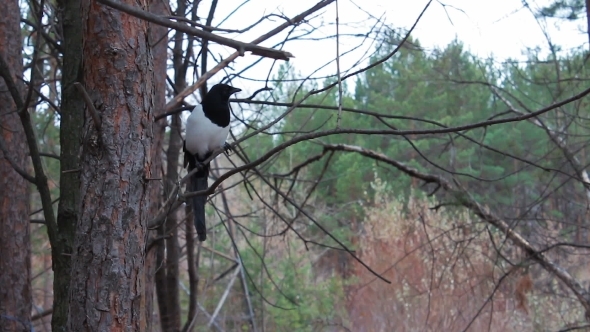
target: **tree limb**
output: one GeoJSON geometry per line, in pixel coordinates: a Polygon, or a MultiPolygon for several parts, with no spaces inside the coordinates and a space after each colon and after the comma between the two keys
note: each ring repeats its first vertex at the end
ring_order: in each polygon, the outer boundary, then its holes
{"type": "Polygon", "coordinates": [[[590,316],[590,296],[580,283],[571,276],[568,272],[552,261],[542,252],[537,249],[529,242],[512,228],[509,224],[500,217],[488,209],[484,207],[469,195],[467,191],[458,184],[453,185],[448,181],[440,176],[428,174],[422,172],[390,158],[383,154],[357,146],[341,144],[325,144],[323,148],[334,151],[354,152],[369,158],[383,162],[392,166],[404,173],[410,176],[424,181],[428,183],[435,183],[459,200],[458,203],[501,231],[508,239],[512,240],[514,244],[525,252],[530,258],[538,263],[547,271],[562,281],[574,294],[586,310],[586,317],[590,316]]]}
{"type": "Polygon", "coordinates": [[[81,83],[77,82],[73,84],[82,96],[87,106],[89,112],[93,120],[96,130],[100,132],[102,123],[101,120],[100,116],[93,103],[92,100],[84,87],[81,83]]]}
{"type": "MultiPolygon", "coordinates": [[[[207,80],[222,69],[226,67],[241,54],[239,52],[235,52],[228,57],[219,62],[216,66],[200,77],[197,82],[183,90],[167,103],[165,112],[168,112],[178,106],[182,100],[196,90],[207,80]]],[[[254,45],[262,42],[279,33],[290,26],[295,25],[302,21],[309,15],[325,7],[336,0],[324,0],[317,3],[311,8],[288,20],[279,26],[265,34],[252,41],[250,44],[254,45]]],[[[108,1],[106,0],[98,0],[101,1],[108,1]]],[[[208,38],[214,41],[216,40],[208,38]]]]}
{"type": "Polygon", "coordinates": [[[239,54],[243,56],[246,51],[252,52],[252,54],[275,59],[287,61],[294,56],[289,52],[277,50],[270,48],[259,46],[252,43],[245,43],[221,36],[199,29],[197,29],[182,23],[172,21],[161,16],[153,14],[135,7],[131,6],[112,0],[95,0],[108,6],[152,23],[181,31],[187,34],[210,40],[236,49],[239,54]]]}
{"type": "Polygon", "coordinates": [[[24,169],[20,168],[14,160],[10,157],[8,149],[5,143],[3,138],[0,134],[0,151],[2,151],[5,159],[6,159],[13,169],[26,180],[33,184],[35,184],[35,178],[29,174],[24,169]]]}
{"type": "Polygon", "coordinates": [[[4,58],[0,55],[0,75],[4,80],[9,90],[18,109],[18,114],[22,123],[30,152],[35,174],[35,183],[39,192],[43,209],[44,217],[46,221],[47,230],[51,246],[53,251],[57,251],[60,246],[58,239],[58,229],[52,205],[51,196],[38,147],[30,115],[26,108],[23,100],[12,77],[10,70],[4,58]]]}

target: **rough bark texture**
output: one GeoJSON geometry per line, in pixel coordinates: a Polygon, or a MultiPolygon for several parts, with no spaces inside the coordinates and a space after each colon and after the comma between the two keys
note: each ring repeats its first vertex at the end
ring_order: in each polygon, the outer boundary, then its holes
{"type": "MultiPolygon", "coordinates": [[[[150,46],[153,52],[154,70],[154,83],[155,89],[154,100],[155,110],[154,115],[156,116],[164,112],[166,101],[166,73],[168,33],[166,28],[153,24],[149,24],[149,30],[150,46]]],[[[166,121],[164,119],[154,123],[154,131],[152,155],[152,178],[160,180],[151,180],[150,185],[149,194],[151,198],[150,215],[157,215],[163,196],[163,182],[162,165],[163,145],[166,126],[166,121]]],[[[159,266],[156,260],[156,249],[148,251],[146,259],[146,293],[147,331],[159,331],[159,325],[153,319],[158,316],[153,314],[154,292],[156,286],[156,282],[155,278],[156,270],[159,266]]],[[[169,15],[170,12],[167,5],[167,1],[161,0],[151,0],[150,7],[150,12],[164,16],[169,15]]],[[[159,234],[155,232],[151,232],[151,241],[156,240],[155,246],[163,248],[163,241],[157,240],[159,234]]]]}
{"type": "Polygon", "coordinates": [[[53,290],[54,297],[53,302],[52,331],[66,331],[68,312],[68,303],[71,267],[71,260],[72,247],[76,225],[79,215],[80,199],[80,173],[71,171],[80,168],[80,153],[82,138],[82,129],[84,122],[84,111],[85,105],[82,97],[73,84],[77,82],[84,84],[82,74],[82,20],[80,14],[81,7],[79,0],[62,0],[58,2],[63,34],[63,57],[60,129],[60,198],[57,218],[59,243],[54,250],[53,261],[54,279],[53,290]]]}
{"type": "MultiPolygon", "coordinates": [[[[181,221],[178,217],[178,210],[170,213],[165,223],[165,234],[168,235],[165,242],[166,248],[166,264],[165,262],[167,291],[165,302],[159,301],[160,306],[165,305],[167,308],[167,315],[161,317],[163,331],[180,331],[181,316],[179,294],[179,271],[180,251],[178,239],[178,226],[181,221]]],[[[174,185],[174,181],[178,180],[178,168],[179,152],[182,145],[181,128],[181,123],[179,115],[173,115],[170,130],[170,136],[167,154],[167,167],[165,191],[170,194],[174,185]]]]}
{"type": "MultiPolygon", "coordinates": [[[[159,268],[156,274],[156,288],[161,327],[162,332],[172,332],[180,330],[181,316],[179,294],[179,262],[178,223],[178,211],[171,211],[167,217],[166,221],[158,230],[159,236],[166,236],[166,240],[161,242],[157,254],[157,259],[159,268]]],[[[166,155],[167,165],[166,177],[164,184],[164,191],[168,196],[178,179],[178,166],[179,154],[182,144],[180,115],[176,114],[171,117],[170,133],[166,155]]],[[[182,71],[184,55],[183,48],[184,34],[177,30],[174,36],[173,63],[175,74],[175,87],[178,92],[186,86],[185,80],[186,70],[182,71]]],[[[177,12],[182,13],[186,12],[187,4],[185,0],[178,0],[177,5],[177,12]]]]}
{"type": "MultiPolygon", "coordinates": [[[[28,151],[24,132],[15,105],[4,81],[0,77],[0,134],[7,151],[7,155],[0,151],[0,210],[0,331],[29,331],[32,298],[30,280],[31,276],[30,257],[30,237],[28,209],[29,197],[29,183],[22,178],[13,168],[6,158],[10,158],[13,163],[22,170],[27,170],[28,158],[28,151]]],[[[6,61],[10,67],[15,82],[21,87],[20,82],[23,69],[21,53],[22,45],[19,22],[20,18],[20,12],[17,0],[0,1],[0,54],[6,61]]]]}
{"type": "MultiPolygon", "coordinates": [[[[83,130],[81,161],[81,187],[80,192],[81,208],[73,248],[68,327],[70,331],[146,331],[145,257],[150,201],[148,178],[156,172],[152,169],[154,88],[152,54],[149,48],[147,23],[90,0],[83,0],[82,4],[83,38],[83,74],[86,89],[92,98],[101,118],[99,129],[87,114],[83,130]]],[[[137,6],[136,1],[122,1],[137,6]]]]}

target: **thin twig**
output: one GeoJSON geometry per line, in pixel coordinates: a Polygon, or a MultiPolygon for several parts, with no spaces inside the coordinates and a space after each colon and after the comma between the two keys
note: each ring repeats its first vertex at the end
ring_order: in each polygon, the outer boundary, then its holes
{"type": "Polygon", "coordinates": [[[75,82],[74,85],[81,94],[85,101],[90,114],[93,120],[96,130],[100,132],[102,123],[101,120],[100,116],[93,103],[92,100],[83,85],[78,82],[75,82]]]}
{"type": "Polygon", "coordinates": [[[8,148],[5,144],[4,139],[2,135],[0,135],[0,151],[2,151],[4,157],[15,171],[20,175],[26,180],[33,184],[35,184],[35,178],[31,175],[29,174],[17,164],[9,154],[8,148]]]}
{"type": "Polygon", "coordinates": [[[99,2],[108,6],[149,22],[177,30],[192,35],[234,48],[241,55],[248,51],[255,55],[287,61],[294,56],[288,52],[255,45],[254,43],[246,43],[227,38],[199,29],[194,28],[185,24],[173,21],[161,16],[152,14],[146,11],[140,9],[134,6],[130,6],[113,0],[96,0],[99,2]]]}
{"type": "Polygon", "coordinates": [[[520,234],[513,229],[506,221],[473,199],[469,193],[456,181],[454,185],[445,179],[437,175],[428,174],[392,159],[381,153],[356,146],[341,144],[325,144],[324,148],[334,151],[354,152],[366,157],[388,164],[409,176],[419,179],[428,183],[434,183],[438,184],[445,190],[456,198],[459,204],[468,209],[484,221],[490,224],[500,231],[518,247],[526,253],[530,259],[538,263],[548,272],[563,282],[574,294],[582,305],[586,310],[586,315],[590,314],[590,295],[586,289],[564,269],[551,260],[520,234]]]}
{"type": "Polygon", "coordinates": [[[34,315],[31,317],[31,321],[34,321],[47,316],[53,313],[53,308],[48,308],[50,309],[47,309],[34,315]]]}
{"type": "Polygon", "coordinates": [[[338,111],[336,128],[340,128],[341,119],[342,111],[342,84],[340,66],[340,59],[339,36],[339,18],[338,1],[336,0],[335,6],[336,8],[336,62],[337,72],[338,94],[338,111]]]}
{"type": "Polygon", "coordinates": [[[154,118],[154,121],[157,121],[167,117],[171,115],[174,115],[184,111],[191,111],[193,110],[195,106],[193,105],[189,105],[171,110],[167,112],[165,112],[159,115],[154,118]]]}
{"type": "MultiPolygon", "coordinates": [[[[195,91],[200,88],[203,83],[228,65],[241,54],[238,52],[234,52],[233,54],[219,62],[216,66],[200,77],[198,81],[192,85],[186,88],[175,96],[175,97],[166,104],[166,111],[167,112],[178,106],[182,100],[195,91]]],[[[309,15],[325,7],[336,0],[325,0],[320,2],[319,2],[309,9],[303,12],[272,30],[252,41],[250,44],[256,45],[274,36],[290,26],[297,24],[303,20],[309,15]]],[[[106,0],[99,0],[104,1],[106,0]]]]}
{"type": "Polygon", "coordinates": [[[3,77],[9,91],[14,101],[19,112],[23,111],[24,102],[16,85],[12,77],[9,67],[4,58],[0,55],[0,77],[3,77]]]}
{"type": "Polygon", "coordinates": [[[233,286],[234,283],[240,271],[239,267],[238,269],[235,269],[235,271],[232,276],[232,277],[227,286],[219,301],[217,306],[208,323],[207,327],[210,328],[212,324],[213,324],[223,305],[229,294],[229,292],[233,286]]]}
{"type": "Polygon", "coordinates": [[[43,213],[46,221],[48,235],[52,248],[56,248],[57,252],[61,252],[61,245],[58,240],[58,227],[55,218],[51,197],[51,193],[49,189],[47,178],[44,171],[42,162],[33,125],[29,113],[25,107],[24,102],[18,90],[8,66],[4,58],[0,54],[0,75],[4,80],[19,111],[18,113],[22,124],[30,153],[33,165],[35,176],[35,184],[39,192],[43,209],[43,213]]]}
{"type": "MultiPolygon", "coordinates": [[[[203,190],[182,195],[182,199],[200,195],[211,195],[220,184],[228,178],[240,172],[253,168],[264,162],[276,154],[290,146],[294,145],[300,142],[334,135],[343,134],[382,135],[392,135],[399,136],[449,133],[462,131],[504,123],[519,122],[548,112],[559,107],[584,97],[590,93],[590,87],[576,95],[533,112],[527,114],[504,119],[490,120],[460,126],[437,129],[411,130],[397,130],[391,129],[387,130],[375,129],[359,129],[353,128],[335,129],[317,132],[313,132],[295,137],[290,140],[280,144],[273,148],[256,160],[250,163],[235,168],[221,175],[207,190],[203,190]]],[[[250,134],[237,141],[235,145],[253,136],[262,130],[264,130],[280,120],[283,116],[279,116],[269,124],[250,134]]],[[[206,162],[210,161],[223,152],[223,149],[217,149],[206,162]]],[[[295,108],[312,94],[309,94],[291,106],[291,110],[295,108]]],[[[186,181],[186,176],[182,181],[186,181]]]]}

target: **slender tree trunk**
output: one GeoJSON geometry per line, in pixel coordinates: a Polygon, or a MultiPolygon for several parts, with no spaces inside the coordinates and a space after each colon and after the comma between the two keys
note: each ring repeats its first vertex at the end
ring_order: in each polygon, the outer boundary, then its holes
{"type": "Polygon", "coordinates": [[[66,331],[68,313],[72,247],[76,225],[79,217],[80,201],[80,173],[76,171],[80,168],[80,151],[82,140],[82,129],[84,122],[84,109],[85,105],[82,97],[73,84],[77,82],[83,84],[82,69],[82,20],[80,14],[81,7],[79,0],[60,0],[58,4],[63,34],[63,62],[61,90],[60,141],[60,198],[58,209],[57,221],[59,232],[59,245],[53,252],[53,268],[54,269],[52,331],[66,331]]]}
{"type": "MultiPolygon", "coordinates": [[[[31,287],[30,245],[29,208],[29,183],[14,170],[9,160],[17,167],[23,170],[27,170],[28,160],[28,151],[24,132],[15,105],[4,81],[0,77],[0,132],[3,148],[0,152],[0,217],[0,331],[29,331],[32,300],[31,287]]],[[[15,82],[21,87],[19,83],[23,70],[21,53],[22,43],[19,23],[20,19],[20,12],[17,0],[0,1],[0,54],[10,67],[15,82]]]]}
{"type": "MultiPolygon", "coordinates": [[[[100,121],[95,122],[90,116],[86,116],[82,138],[80,192],[81,208],[73,248],[68,327],[70,331],[146,331],[145,255],[150,203],[149,178],[156,172],[152,169],[154,88],[152,55],[149,47],[147,22],[132,17],[91,0],[83,0],[81,14],[83,23],[83,76],[86,88],[95,106],[100,121]]],[[[137,6],[138,2],[127,0],[123,3],[137,6]]],[[[86,106],[86,115],[93,111],[86,106]]]]}
{"type": "MultiPolygon", "coordinates": [[[[158,234],[166,237],[165,241],[161,241],[159,250],[158,259],[157,286],[158,304],[160,315],[161,328],[163,332],[172,332],[180,330],[181,314],[179,296],[179,261],[178,224],[180,222],[178,216],[178,211],[171,211],[168,216],[165,223],[158,229],[158,234]]],[[[170,131],[170,138],[166,155],[167,161],[167,168],[165,184],[165,192],[169,194],[178,178],[178,161],[180,148],[182,145],[182,140],[180,137],[181,124],[179,115],[173,115],[170,131]]]]}
{"type": "MultiPolygon", "coordinates": [[[[178,217],[178,211],[170,211],[165,223],[158,230],[159,236],[166,236],[166,240],[162,242],[158,252],[159,267],[156,278],[158,300],[161,328],[163,332],[169,332],[180,331],[181,325],[181,315],[179,295],[179,267],[180,253],[178,239],[178,225],[180,221],[178,217]]],[[[166,155],[167,162],[165,184],[164,188],[166,195],[170,193],[174,185],[178,180],[178,163],[180,150],[182,146],[181,127],[180,115],[176,114],[171,117],[170,133],[166,155]]],[[[184,89],[186,85],[186,70],[182,70],[185,57],[183,50],[185,40],[182,32],[176,31],[174,38],[173,63],[175,74],[175,87],[177,91],[184,89]]],[[[177,13],[185,13],[187,9],[187,0],[177,0],[177,13]]],[[[191,43],[189,40],[186,57],[190,56],[191,43]]]]}
{"type": "MultiPolygon", "coordinates": [[[[155,87],[154,102],[155,108],[154,115],[156,116],[165,112],[166,98],[166,77],[168,33],[166,28],[150,23],[149,28],[150,48],[152,49],[154,61],[154,83],[155,87]]],[[[166,120],[162,119],[154,124],[154,133],[152,155],[152,178],[157,179],[150,182],[150,194],[151,200],[150,215],[156,215],[161,204],[163,193],[163,172],[162,167],[163,151],[163,147],[166,125],[166,120]]],[[[148,313],[147,322],[147,331],[158,330],[158,326],[154,319],[153,311],[154,293],[156,285],[156,269],[163,269],[157,262],[156,250],[148,250],[146,261],[146,312],[148,313]]],[[[150,8],[150,12],[160,15],[169,15],[168,2],[163,0],[151,0],[150,8]]],[[[151,241],[156,240],[155,248],[164,248],[163,241],[155,238],[160,234],[152,232],[151,241]]]]}

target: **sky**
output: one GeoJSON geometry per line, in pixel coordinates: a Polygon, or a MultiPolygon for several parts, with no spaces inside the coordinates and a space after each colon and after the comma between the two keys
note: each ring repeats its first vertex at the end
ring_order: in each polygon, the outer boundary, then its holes
{"type": "MultiPolygon", "coordinates": [[[[554,0],[439,0],[431,3],[412,34],[426,51],[444,47],[455,39],[461,41],[469,52],[483,58],[492,56],[498,61],[510,59],[526,60],[525,50],[537,47],[547,55],[547,39],[542,31],[547,31],[551,41],[566,50],[578,47],[589,48],[585,16],[575,22],[552,19],[536,21],[533,12],[549,4],[554,0]]],[[[336,73],[336,42],[334,38],[324,39],[336,33],[335,19],[338,6],[339,25],[342,36],[339,41],[341,58],[340,67],[343,74],[356,70],[367,65],[375,44],[358,37],[348,37],[344,34],[363,34],[370,30],[378,18],[387,27],[408,29],[412,26],[428,2],[427,0],[337,0],[337,7],[334,2],[321,10],[311,22],[318,28],[305,40],[290,42],[283,48],[296,56],[288,62],[302,78],[310,76],[319,78],[336,73]]],[[[212,25],[227,29],[241,29],[258,21],[262,16],[270,14],[282,14],[288,17],[293,17],[316,4],[320,0],[219,0],[212,25]]],[[[264,81],[272,67],[271,77],[276,74],[281,61],[277,63],[264,58],[260,63],[244,73],[247,79],[232,83],[244,90],[241,97],[264,86],[264,81]]],[[[284,22],[281,18],[274,17],[272,21],[267,21],[242,34],[230,34],[216,33],[245,42],[250,42],[284,22]]],[[[232,63],[229,72],[238,72],[261,58],[247,54],[232,63]]],[[[235,51],[230,48],[213,44],[209,47],[218,57],[225,58],[235,51]]],[[[198,13],[203,24],[212,0],[200,1],[198,13]]],[[[261,44],[270,48],[285,38],[285,33],[261,44]]],[[[213,83],[223,79],[223,72],[211,78],[213,83]]],[[[194,103],[199,99],[196,95],[188,101],[194,103]]],[[[310,29],[306,24],[299,29],[310,29]]],[[[353,90],[353,79],[348,87],[353,90]]],[[[198,44],[195,53],[199,53],[198,44]]]]}
{"type": "MultiPolygon", "coordinates": [[[[572,23],[551,19],[538,22],[532,12],[552,1],[492,0],[444,0],[444,2],[433,1],[418,24],[412,36],[418,39],[426,51],[443,47],[455,39],[460,40],[470,52],[481,57],[493,56],[499,62],[509,58],[522,60],[526,58],[524,51],[528,48],[538,48],[542,51],[547,51],[547,40],[543,32],[543,27],[553,43],[561,46],[565,50],[575,47],[588,47],[585,18],[572,23]]],[[[377,18],[391,27],[409,29],[416,20],[428,1],[422,0],[337,0],[341,34],[351,33],[355,34],[364,33],[374,24],[377,18]]],[[[225,16],[242,4],[244,0],[223,0],[218,7],[213,25],[237,29],[249,25],[265,14],[280,13],[292,17],[315,4],[316,0],[250,0],[240,7],[233,16],[224,21],[225,16]]],[[[308,40],[288,43],[284,49],[296,55],[289,63],[302,75],[311,75],[318,67],[330,63],[313,76],[332,75],[336,70],[336,64],[332,61],[336,54],[336,40],[308,40]]],[[[358,47],[362,40],[358,37],[341,37],[339,43],[341,54],[355,47],[359,48],[341,58],[341,72],[357,69],[368,63],[368,57],[375,46],[368,41],[358,47]]],[[[325,24],[308,37],[315,39],[335,34],[336,5],[332,4],[322,10],[321,17],[312,21],[319,25],[320,20],[325,24]]],[[[235,37],[239,40],[249,42],[283,22],[277,18],[272,22],[268,22],[235,37]]],[[[272,60],[263,60],[263,65],[247,72],[246,76],[257,79],[265,79],[272,60]]],[[[248,55],[237,60],[233,68],[238,69],[244,68],[258,58],[248,55]]],[[[216,51],[223,56],[229,55],[233,50],[219,47],[216,51]]],[[[262,45],[271,46],[281,39],[275,37],[262,45]]],[[[240,84],[259,86],[257,82],[251,80],[240,84]]],[[[209,9],[203,8],[200,12],[204,15],[209,9]]],[[[274,73],[278,67],[275,63],[274,73]]]]}

